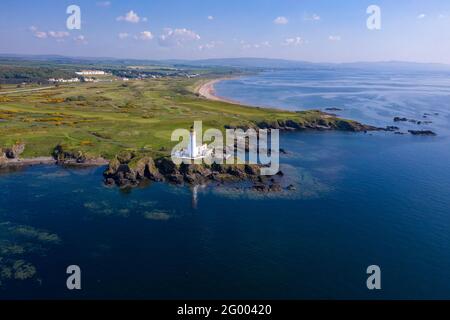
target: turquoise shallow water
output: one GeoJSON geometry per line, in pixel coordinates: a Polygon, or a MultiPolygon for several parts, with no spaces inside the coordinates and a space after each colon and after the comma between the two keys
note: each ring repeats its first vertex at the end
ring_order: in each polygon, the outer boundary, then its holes
{"type": "MultiPolygon", "coordinates": [[[[440,134],[436,137],[418,137],[388,133],[366,134],[336,133],[290,133],[281,135],[281,146],[289,152],[282,156],[282,171],[298,190],[275,197],[215,188],[199,188],[195,199],[192,189],[161,184],[154,184],[127,192],[103,186],[101,179],[102,168],[72,169],[38,166],[0,175],[0,267],[3,275],[0,293],[1,298],[331,298],[450,298],[450,153],[448,131],[449,99],[447,78],[439,74],[417,76],[401,75],[403,89],[393,95],[391,82],[378,86],[384,74],[347,73],[349,79],[327,79],[334,76],[319,70],[316,76],[296,71],[271,73],[220,83],[217,87],[217,94],[257,105],[270,105],[288,108],[338,107],[366,122],[382,125],[392,125],[392,116],[420,117],[425,113],[437,113],[429,127],[440,134]],[[74,293],[65,289],[65,267],[77,263],[82,269],[82,290],[74,293]],[[372,264],[380,265],[382,272],[382,291],[374,292],[366,290],[366,267],[372,264]],[[364,92],[376,91],[379,100],[374,101],[362,93],[355,97],[353,86],[364,92]],[[341,91],[351,91],[352,100],[341,91]],[[305,98],[304,91],[313,93],[305,98]],[[388,109],[383,102],[394,107],[388,109]]],[[[403,124],[402,131],[417,125],[403,124]]]]}

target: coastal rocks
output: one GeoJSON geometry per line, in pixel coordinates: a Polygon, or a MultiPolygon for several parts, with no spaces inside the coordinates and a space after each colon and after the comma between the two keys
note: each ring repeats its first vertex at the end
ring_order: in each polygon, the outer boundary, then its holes
{"type": "Polygon", "coordinates": [[[56,160],[56,164],[61,165],[103,165],[108,164],[108,161],[100,157],[96,157],[82,151],[78,150],[73,150],[66,146],[60,144],[55,147],[52,154],[53,158],[56,160]]]}
{"type": "Polygon", "coordinates": [[[413,135],[426,136],[435,136],[438,135],[434,132],[430,130],[408,130],[409,133],[413,135]]]}
{"type": "Polygon", "coordinates": [[[410,119],[403,117],[394,117],[393,121],[396,122],[406,122],[410,119]]]}
{"type": "Polygon", "coordinates": [[[152,180],[157,181],[162,181],[163,177],[162,176],[157,169],[155,163],[151,157],[147,156],[141,158],[135,158],[131,160],[128,164],[128,166],[132,174],[138,179],[142,179],[146,177],[152,180]]]}
{"type": "Polygon", "coordinates": [[[163,181],[164,179],[156,167],[155,163],[151,157],[147,156],[139,158],[130,153],[126,155],[122,152],[109,162],[108,168],[104,171],[105,183],[109,185],[115,184],[119,186],[131,186],[138,185],[140,181],[146,178],[155,181],[163,181]]]}
{"type": "Polygon", "coordinates": [[[202,165],[198,164],[186,164],[182,163],[179,167],[179,173],[176,177],[176,182],[179,183],[185,181],[191,184],[200,184],[204,182],[209,179],[213,172],[208,168],[202,165]]]}
{"type": "Polygon", "coordinates": [[[372,131],[379,130],[379,128],[373,127],[375,126],[365,125],[355,121],[351,121],[347,120],[337,119],[331,127],[341,131],[360,132],[372,131]]]}
{"type": "Polygon", "coordinates": [[[347,131],[356,132],[363,132],[380,130],[380,128],[368,125],[365,125],[358,122],[339,118],[335,115],[317,110],[311,110],[307,111],[298,111],[298,117],[294,116],[289,119],[262,120],[254,123],[248,123],[236,125],[224,125],[225,129],[240,129],[244,130],[253,129],[277,129],[283,131],[321,130],[319,131],[330,130],[347,131]]]}
{"type": "Polygon", "coordinates": [[[176,174],[177,172],[177,167],[170,159],[166,158],[161,158],[156,161],[156,166],[161,174],[166,175],[176,174]]]}
{"type": "MultiPolygon", "coordinates": [[[[184,184],[195,185],[206,184],[213,182],[220,184],[244,182],[246,183],[250,182],[254,190],[265,192],[278,192],[282,191],[282,187],[275,180],[260,175],[260,166],[256,165],[242,164],[219,164],[215,163],[211,165],[201,164],[187,164],[183,163],[178,165],[172,162],[170,158],[160,158],[155,161],[149,156],[134,156],[130,159],[127,157],[116,157],[111,160],[108,167],[104,172],[104,181],[106,185],[116,185],[120,187],[132,187],[140,185],[143,181],[164,181],[175,184],[184,184]]],[[[276,177],[281,178],[283,173],[279,173],[276,177]]]]}
{"type": "Polygon", "coordinates": [[[287,190],[291,191],[295,191],[296,189],[296,187],[292,184],[290,184],[287,188],[287,190]]]}
{"type": "Polygon", "coordinates": [[[23,143],[17,143],[12,146],[7,148],[0,148],[0,166],[2,166],[14,163],[15,164],[20,163],[21,159],[19,159],[20,155],[24,152],[25,148],[25,144],[23,143]]]}
{"type": "Polygon", "coordinates": [[[380,130],[380,128],[368,125],[365,125],[355,121],[341,119],[331,114],[316,111],[309,121],[289,119],[283,120],[265,121],[257,122],[256,124],[259,129],[278,129],[282,131],[318,130],[322,131],[327,130],[332,130],[356,132],[363,132],[380,130]]]}
{"type": "Polygon", "coordinates": [[[394,117],[393,121],[396,122],[407,122],[419,125],[423,124],[432,123],[429,121],[422,121],[413,119],[409,119],[405,117],[394,117]]]}
{"type": "Polygon", "coordinates": [[[340,108],[335,107],[332,107],[324,109],[327,111],[334,111],[334,112],[338,111],[342,111],[342,109],[340,108]]]}
{"type": "Polygon", "coordinates": [[[25,148],[25,144],[23,143],[17,143],[12,146],[13,147],[3,149],[1,154],[0,155],[5,157],[8,159],[18,159],[20,155],[24,152],[25,148]]]}
{"type": "Polygon", "coordinates": [[[0,147],[0,165],[1,165],[7,162],[8,160],[8,158],[7,158],[5,153],[0,147]]]}
{"type": "Polygon", "coordinates": [[[396,131],[400,130],[400,128],[396,126],[387,126],[386,129],[386,131],[392,132],[396,132],[396,131]]]}

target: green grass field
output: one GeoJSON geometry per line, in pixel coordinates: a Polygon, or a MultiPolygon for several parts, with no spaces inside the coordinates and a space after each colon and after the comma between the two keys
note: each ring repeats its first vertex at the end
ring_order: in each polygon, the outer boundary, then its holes
{"type": "Polygon", "coordinates": [[[279,119],[285,120],[289,119],[308,121],[318,119],[321,115],[317,112],[292,112],[241,106],[228,103],[207,100],[196,95],[195,88],[204,80],[180,78],[167,78],[141,81],[102,83],[89,83],[59,86],[48,90],[0,95],[0,146],[6,147],[20,141],[26,143],[26,149],[22,157],[49,156],[56,145],[61,144],[72,150],[79,150],[87,154],[104,157],[109,159],[122,150],[135,150],[149,152],[155,154],[167,154],[175,143],[170,141],[171,132],[177,128],[189,128],[195,120],[202,120],[204,129],[212,127],[222,129],[227,125],[248,125],[262,120],[271,121],[279,119]]]}

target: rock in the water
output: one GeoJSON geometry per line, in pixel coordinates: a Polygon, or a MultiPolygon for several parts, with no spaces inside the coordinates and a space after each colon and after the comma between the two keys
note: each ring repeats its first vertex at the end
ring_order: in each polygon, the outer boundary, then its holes
{"type": "Polygon", "coordinates": [[[253,190],[260,192],[268,192],[269,190],[269,186],[263,183],[258,183],[254,184],[252,188],[253,188],[253,190]]]}
{"type": "Polygon", "coordinates": [[[431,136],[435,136],[438,135],[434,132],[430,130],[409,130],[407,131],[413,135],[418,135],[431,136]]]}
{"type": "Polygon", "coordinates": [[[167,176],[165,177],[169,180],[168,181],[178,184],[182,184],[184,181],[184,179],[182,175],[178,173],[174,173],[167,176]]]}
{"type": "Polygon", "coordinates": [[[397,131],[399,130],[399,127],[395,126],[387,126],[386,129],[386,131],[392,131],[390,132],[397,131]]]}
{"type": "Polygon", "coordinates": [[[281,192],[282,190],[282,189],[281,185],[277,183],[273,183],[269,188],[269,191],[276,192],[281,192]]]}

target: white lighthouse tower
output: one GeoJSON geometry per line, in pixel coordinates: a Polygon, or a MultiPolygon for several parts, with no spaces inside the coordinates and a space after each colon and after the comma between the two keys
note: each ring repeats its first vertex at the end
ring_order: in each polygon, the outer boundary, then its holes
{"type": "Polygon", "coordinates": [[[190,134],[190,138],[188,148],[189,157],[193,159],[195,159],[198,155],[198,149],[196,143],[196,133],[193,127],[191,127],[190,134]]]}
{"type": "Polygon", "coordinates": [[[182,160],[186,160],[190,161],[191,160],[202,159],[207,157],[211,157],[213,149],[208,148],[208,144],[204,144],[197,147],[197,139],[195,127],[191,127],[189,134],[189,138],[187,146],[188,147],[183,149],[172,153],[172,157],[177,158],[182,160]]]}

